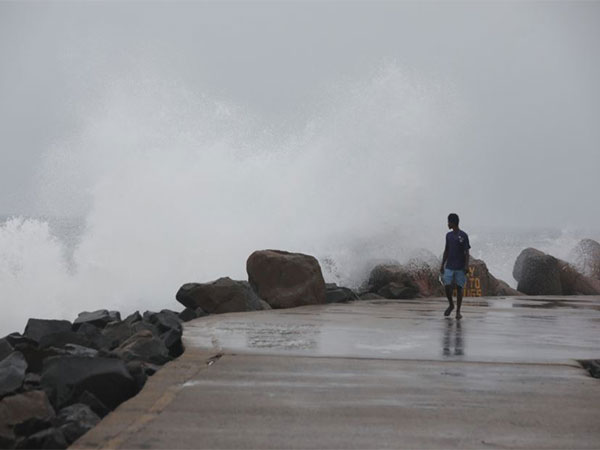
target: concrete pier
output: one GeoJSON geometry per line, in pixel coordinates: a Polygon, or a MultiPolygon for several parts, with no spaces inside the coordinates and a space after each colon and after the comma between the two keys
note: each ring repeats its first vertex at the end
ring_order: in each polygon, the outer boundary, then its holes
{"type": "Polygon", "coordinates": [[[350,303],[248,313],[214,315],[187,323],[184,332],[186,351],[182,357],[162,368],[136,397],[123,404],[73,445],[77,448],[162,448],[253,449],[308,448],[312,449],[423,448],[600,448],[600,380],[590,377],[575,360],[600,358],[600,297],[513,297],[509,298],[465,298],[462,321],[443,317],[445,299],[359,301],[350,303]]]}

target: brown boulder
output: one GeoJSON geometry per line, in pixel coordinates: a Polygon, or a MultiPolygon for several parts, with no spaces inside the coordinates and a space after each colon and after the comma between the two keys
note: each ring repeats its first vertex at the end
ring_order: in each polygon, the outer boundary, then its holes
{"type": "Polygon", "coordinates": [[[44,391],[37,390],[6,397],[0,401],[0,443],[2,443],[2,448],[11,448],[14,444],[17,437],[16,434],[23,434],[31,431],[35,432],[39,429],[50,426],[50,421],[55,417],[55,412],[49,401],[47,396],[44,391]]]}
{"type": "Polygon", "coordinates": [[[260,250],[251,254],[247,261],[247,271],[250,283],[260,297],[266,301],[272,308],[290,308],[305,305],[326,303],[326,289],[321,269],[317,259],[312,256],[298,253],[292,253],[276,250],[260,250]]]}
{"type": "Polygon", "coordinates": [[[218,314],[223,313],[251,311],[269,309],[271,307],[256,294],[248,282],[231,280],[230,278],[224,277],[212,282],[206,283],[187,283],[180,288],[176,295],[176,299],[187,308],[195,310],[199,308],[203,311],[209,314],[218,314]]]}
{"type": "Polygon", "coordinates": [[[464,297],[470,297],[493,296],[503,296],[520,295],[522,293],[512,288],[504,281],[496,279],[489,271],[485,262],[481,260],[471,257],[469,263],[469,271],[466,284],[464,290],[464,297]]]}

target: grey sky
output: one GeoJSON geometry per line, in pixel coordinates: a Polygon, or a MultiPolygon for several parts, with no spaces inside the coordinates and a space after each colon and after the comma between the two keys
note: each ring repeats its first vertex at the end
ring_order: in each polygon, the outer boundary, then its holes
{"type": "MultiPolygon", "coordinates": [[[[596,205],[600,184],[600,50],[600,2],[413,3],[271,2],[163,2],[0,2],[0,213],[35,214],[36,170],[43,152],[76,131],[88,103],[96,101],[104,85],[122,76],[142,78],[155,73],[196,90],[247,108],[266,122],[285,129],[302,128],[327,88],[343,80],[365,77],[375,67],[388,61],[427,77],[454,85],[469,111],[469,122],[463,127],[461,145],[467,147],[464,176],[470,181],[459,185],[478,192],[470,200],[497,205],[499,211],[490,213],[489,222],[520,217],[523,224],[564,225],[574,221],[581,226],[600,227],[600,209],[596,205]]],[[[449,170],[461,170],[461,161],[449,170]]]]}

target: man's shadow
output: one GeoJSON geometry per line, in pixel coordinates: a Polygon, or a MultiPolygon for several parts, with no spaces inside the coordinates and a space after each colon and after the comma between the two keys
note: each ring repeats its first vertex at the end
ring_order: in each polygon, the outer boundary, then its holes
{"type": "Polygon", "coordinates": [[[443,337],[443,356],[460,356],[464,355],[464,344],[461,320],[446,319],[446,324],[443,337]]]}

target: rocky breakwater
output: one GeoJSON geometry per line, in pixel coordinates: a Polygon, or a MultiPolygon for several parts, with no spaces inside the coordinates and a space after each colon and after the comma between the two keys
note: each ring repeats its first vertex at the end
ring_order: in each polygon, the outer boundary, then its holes
{"type": "Polygon", "coordinates": [[[233,280],[227,277],[204,283],[194,282],[183,284],[176,295],[176,299],[186,308],[180,315],[184,321],[209,314],[265,310],[275,308],[290,308],[306,305],[342,302],[359,299],[357,294],[349,288],[338,286],[334,283],[325,283],[318,260],[314,256],[298,253],[293,253],[280,250],[260,250],[252,253],[246,261],[248,280],[233,280]]]}
{"type": "MultiPolygon", "coordinates": [[[[361,298],[365,299],[380,298],[403,299],[424,298],[445,296],[445,291],[440,279],[439,268],[442,262],[433,255],[427,255],[423,258],[414,258],[405,264],[394,263],[390,264],[380,264],[374,267],[370,273],[368,281],[361,294],[361,298]]],[[[489,271],[484,261],[470,258],[469,271],[465,288],[465,296],[471,297],[490,296],[519,295],[518,291],[512,288],[505,282],[494,277],[489,271]]]]}
{"type": "Polygon", "coordinates": [[[119,313],[114,311],[99,310],[92,312],[83,312],[72,322],[65,320],[30,319],[23,333],[12,333],[0,340],[0,448],[65,448],[95,425],[107,414],[121,403],[136,394],[161,365],[183,353],[181,320],[174,311],[134,313],[122,320],[119,313]]]}
{"type": "Polygon", "coordinates": [[[533,248],[527,248],[520,253],[515,262],[513,270],[513,276],[518,282],[517,290],[529,295],[600,295],[600,278],[593,278],[578,271],[576,267],[562,260],[533,248]]]}

